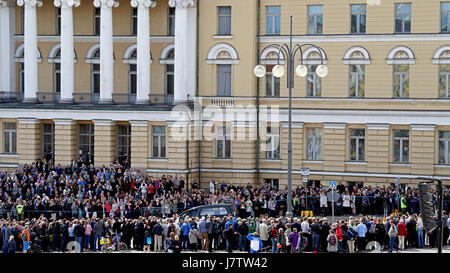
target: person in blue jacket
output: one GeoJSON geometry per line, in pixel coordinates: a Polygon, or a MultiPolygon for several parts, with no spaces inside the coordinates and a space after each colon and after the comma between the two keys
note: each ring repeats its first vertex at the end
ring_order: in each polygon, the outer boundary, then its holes
{"type": "Polygon", "coordinates": [[[260,238],[258,233],[255,232],[252,234],[247,235],[247,239],[250,241],[250,253],[257,253],[263,248],[263,244],[260,238]],[[254,249],[252,246],[252,241],[258,241],[259,243],[259,249],[254,249]]]}

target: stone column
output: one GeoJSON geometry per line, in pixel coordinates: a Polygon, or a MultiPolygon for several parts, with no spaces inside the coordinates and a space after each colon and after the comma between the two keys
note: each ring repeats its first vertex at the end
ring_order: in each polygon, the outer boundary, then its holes
{"type": "Polygon", "coordinates": [[[15,92],[15,65],[14,61],[15,41],[14,37],[15,31],[15,8],[14,1],[10,0],[0,0],[0,91],[9,92],[15,92]]]}
{"type": "Polygon", "coordinates": [[[136,104],[149,104],[150,84],[150,58],[151,60],[150,51],[150,20],[149,9],[150,7],[154,8],[156,6],[156,2],[151,0],[131,0],[131,7],[138,8],[137,45],[137,87],[136,104]]]}
{"type": "Polygon", "coordinates": [[[113,32],[112,7],[118,7],[119,3],[118,1],[110,0],[94,0],[94,7],[101,8],[100,29],[101,27],[100,34],[100,94],[99,103],[103,103],[105,104],[112,103],[112,97],[114,85],[113,83],[114,77],[113,72],[114,74],[113,64],[114,66],[113,43],[113,32]]]}
{"type": "Polygon", "coordinates": [[[109,166],[113,161],[117,154],[116,136],[117,128],[114,121],[110,120],[93,120],[94,124],[94,132],[95,136],[94,139],[94,161],[97,166],[109,166]]]}
{"type": "Polygon", "coordinates": [[[18,118],[18,124],[17,139],[18,137],[17,146],[17,150],[19,158],[19,166],[23,166],[25,164],[30,164],[38,159],[42,158],[41,137],[41,124],[39,119],[31,118],[18,118]]]}
{"type": "Polygon", "coordinates": [[[40,7],[43,5],[42,1],[36,0],[17,0],[17,4],[20,6],[24,6],[25,10],[25,17],[24,22],[25,26],[24,41],[24,72],[25,76],[24,91],[24,102],[29,103],[33,103],[37,102],[38,78],[38,66],[37,55],[38,51],[37,46],[37,30],[36,7],[40,7]]]}
{"type": "Polygon", "coordinates": [[[60,103],[73,103],[74,83],[74,56],[73,20],[73,12],[72,7],[78,7],[80,4],[80,0],[55,0],[54,5],[61,8],[61,94],[60,103]]]}
{"type": "Polygon", "coordinates": [[[174,94],[174,103],[186,102],[188,99],[192,101],[194,98],[196,91],[196,52],[197,48],[196,44],[197,30],[197,0],[169,0],[169,6],[176,8],[175,13],[175,49],[174,94]]]}
{"type": "Polygon", "coordinates": [[[131,127],[131,167],[145,172],[147,168],[148,149],[149,145],[148,137],[148,121],[139,121],[134,120],[130,121],[131,127]]]}
{"type": "Polygon", "coordinates": [[[65,166],[71,163],[73,159],[77,159],[78,155],[77,150],[78,142],[77,125],[76,121],[69,119],[54,119],[55,127],[55,163],[65,166]]]}

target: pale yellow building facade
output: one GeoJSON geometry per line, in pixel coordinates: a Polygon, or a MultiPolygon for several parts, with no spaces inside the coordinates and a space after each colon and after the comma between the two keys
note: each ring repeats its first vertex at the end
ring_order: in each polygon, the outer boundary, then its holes
{"type": "MultiPolygon", "coordinates": [[[[126,1],[120,0],[117,7],[96,7],[92,0],[81,0],[78,7],[70,7],[73,17],[73,84],[72,103],[60,103],[61,75],[68,72],[63,67],[61,51],[61,33],[67,30],[60,23],[62,14],[52,1],[43,0],[41,6],[2,0],[0,7],[1,63],[0,142],[0,168],[13,169],[45,157],[64,165],[83,154],[91,157],[96,166],[108,165],[117,157],[130,159],[132,166],[153,175],[166,174],[189,176],[189,180],[200,179],[205,187],[212,177],[220,181],[239,184],[272,182],[284,187],[287,182],[288,92],[286,75],[276,79],[270,71],[277,62],[277,48],[272,44],[289,43],[289,21],[293,17],[293,43],[312,43],[320,47],[322,51],[307,46],[296,55],[296,67],[302,60],[309,70],[307,77],[295,76],[292,103],[293,185],[303,185],[302,168],[310,168],[309,182],[326,183],[330,180],[391,185],[398,176],[402,184],[416,184],[418,176],[434,176],[450,184],[450,1],[426,0],[172,0],[141,1],[150,3],[145,9],[150,21],[138,24],[138,9],[126,1]],[[276,121],[240,122],[234,119],[210,122],[203,116],[190,115],[190,139],[175,138],[173,134],[187,128],[174,112],[180,105],[203,110],[209,107],[237,109],[242,106],[260,112],[268,107],[276,110],[276,121]],[[147,74],[149,79],[148,103],[138,104],[140,75],[139,69],[139,27],[145,23],[150,32],[150,62],[147,74]],[[25,41],[35,36],[37,45],[37,91],[27,90],[25,41]],[[106,51],[108,45],[100,33],[107,27],[112,28],[113,67],[111,75],[101,75],[101,49],[106,51]],[[112,103],[101,103],[103,76],[112,81],[112,103]],[[27,7],[36,11],[36,36],[24,25],[27,7]],[[314,72],[322,56],[329,74],[321,79],[314,72]],[[253,68],[259,64],[265,65],[267,73],[263,78],[254,77],[253,68]],[[112,26],[101,20],[103,10],[109,8],[112,12],[112,26]],[[33,93],[35,100],[31,103],[21,102],[33,93]],[[207,138],[198,131],[215,133],[214,138],[207,138]],[[272,140],[269,150],[263,144],[268,139],[272,140]],[[247,135],[244,139],[237,137],[238,131],[247,135]]],[[[280,63],[285,65],[285,56],[281,56],[280,63]]]]}

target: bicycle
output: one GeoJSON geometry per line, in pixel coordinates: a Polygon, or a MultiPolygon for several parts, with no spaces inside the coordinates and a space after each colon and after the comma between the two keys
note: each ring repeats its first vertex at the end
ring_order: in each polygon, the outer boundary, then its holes
{"type": "Polygon", "coordinates": [[[125,243],[121,242],[116,242],[115,238],[112,243],[109,237],[103,237],[100,239],[101,251],[105,253],[110,253],[116,250],[121,251],[125,251],[127,250],[127,246],[125,243]],[[118,247],[115,246],[117,245],[118,247]]]}

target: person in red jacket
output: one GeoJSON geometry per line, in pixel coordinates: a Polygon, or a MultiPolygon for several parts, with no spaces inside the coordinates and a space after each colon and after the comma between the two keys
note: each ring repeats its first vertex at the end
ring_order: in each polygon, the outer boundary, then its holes
{"type": "Polygon", "coordinates": [[[407,232],[406,225],[404,223],[404,219],[400,219],[400,221],[398,225],[398,230],[399,230],[398,234],[399,242],[399,248],[402,250],[406,249],[405,248],[405,237],[407,236],[407,232]]]}
{"type": "Polygon", "coordinates": [[[335,234],[338,240],[338,250],[343,253],[344,253],[348,252],[344,249],[343,244],[343,234],[341,226],[337,223],[335,226],[334,231],[335,229],[335,234]]]}

